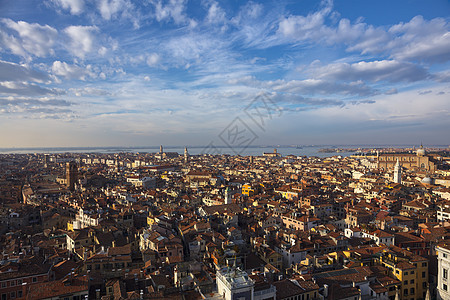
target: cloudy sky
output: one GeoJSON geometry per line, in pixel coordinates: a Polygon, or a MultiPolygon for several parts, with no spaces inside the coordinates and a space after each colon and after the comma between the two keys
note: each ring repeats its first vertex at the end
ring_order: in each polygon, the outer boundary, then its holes
{"type": "Polygon", "coordinates": [[[219,145],[224,131],[239,126],[254,133],[254,144],[331,144],[450,144],[450,2],[446,0],[407,0],[391,1],[377,0],[293,1],[135,0],[0,0],[0,147],[90,146],[204,145],[217,140],[219,145]],[[249,107],[276,108],[263,118],[252,118],[249,107]]]}

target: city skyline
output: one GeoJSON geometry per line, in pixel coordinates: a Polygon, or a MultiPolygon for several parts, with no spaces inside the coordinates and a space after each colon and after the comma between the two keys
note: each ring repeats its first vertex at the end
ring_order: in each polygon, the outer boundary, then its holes
{"type": "Polygon", "coordinates": [[[248,140],[255,145],[268,144],[417,144],[450,144],[449,128],[450,34],[449,17],[450,5],[449,1],[365,1],[363,5],[358,1],[251,2],[183,1],[151,1],[140,3],[127,0],[99,1],[75,0],[48,0],[37,3],[33,1],[0,2],[0,122],[2,129],[0,147],[40,147],[180,145],[207,145],[213,141],[224,142],[223,132],[236,124],[236,117],[254,135],[248,140]],[[263,124],[252,118],[248,108],[263,95],[276,110],[263,124]]]}

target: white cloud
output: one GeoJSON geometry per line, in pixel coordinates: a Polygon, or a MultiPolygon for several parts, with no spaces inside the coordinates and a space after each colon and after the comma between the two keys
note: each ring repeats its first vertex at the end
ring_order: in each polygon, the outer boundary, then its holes
{"type": "Polygon", "coordinates": [[[70,89],[70,92],[74,93],[75,95],[79,97],[84,96],[104,96],[111,95],[111,93],[105,90],[96,88],[89,87],[86,87],[82,88],[74,88],[70,89]]]}
{"type": "Polygon", "coordinates": [[[139,28],[139,23],[140,15],[139,11],[135,9],[134,5],[128,0],[99,0],[97,4],[98,9],[103,19],[108,20],[119,18],[129,19],[133,22],[134,28],[139,28]]]}
{"type": "Polygon", "coordinates": [[[16,97],[10,97],[6,98],[0,98],[0,106],[14,105],[37,106],[50,106],[65,107],[70,106],[73,104],[72,103],[65,100],[55,99],[49,99],[45,97],[39,98],[16,97]]]}
{"type": "Polygon", "coordinates": [[[226,16],[225,12],[219,5],[216,1],[212,1],[210,4],[206,18],[206,21],[209,23],[222,23],[226,21],[226,16]]]}
{"type": "Polygon", "coordinates": [[[67,79],[75,79],[86,80],[86,77],[96,77],[94,73],[92,72],[92,68],[89,64],[86,68],[75,65],[70,65],[65,62],[58,61],[54,61],[52,67],[52,71],[54,75],[59,76],[65,77],[67,79]]]}
{"type": "Polygon", "coordinates": [[[62,8],[66,10],[69,10],[72,15],[78,15],[82,13],[84,9],[84,0],[51,0],[55,5],[62,8]]]}
{"type": "Polygon", "coordinates": [[[155,53],[152,53],[147,56],[146,62],[148,66],[153,66],[157,64],[160,60],[160,59],[159,55],[155,53]]]}
{"type": "Polygon", "coordinates": [[[54,54],[53,47],[57,38],[58,31],[49,25],[44,26],[34,23],[28,23],[24,21],[20,21],[16,22],[10,19],[2,19],[2,23],[5,24],[6,28],[10,29],[11,34],[9,34],[5,31],[0,31],[0,42],[5,48],[9,49],[12,53],[29,59],[33,56],[40,57],[44,57],[50,54],[54,54]]]}
{"type": "Polygon", "coordinates": [[[125,4],[125,1],[119,0],[101,0],[99,1],[98,2],[98,6],[101,16],[106,20],[110,20],[113,15],[122,10],[125,4]]]}
{"type": "Polygon", "coordinates": [[[241,16],[245,16],[254,19],[260,16],[262,12],[263,8],[262,4],[252,2],[248,2],[244,7],[241,13],[242,13],[241,16]]]}
{"type": "MultiPolygon", "coordinates": [[[[390,95],[381,95],[373,99],[375,103],[370,104],[370,108],[365,104],[354,106],[349,109],[338,111],[332,108],[329,108],[316,112],[326,118],[337,118],[340,120],[356,120],[360,122],[364,122],[368,120],[377,121],[386,121],[395,122],[400,124],[404,121],[424,122],[429,123],[436,121],[443,123],[448,123],[450,112],[448,108],[448,100],[444,94],[434,95],[431,93],[427,94],[419,93],[421,90],[410,90],[412,91],[403,92],[390,95]]],[[[384,126],[389,126],[389,123],[385,123],[384,126]]],[[[447,90],[449,88],[442,87],[447,90]]]]}
{"type": "Polygon", "coordinates": [[[322,67],[314,68],[313,73],[319,78],[324,78],[336,80],[364,80],[376,82],[380,81],[401,82],[401,81],[412,82],[426,79],[428,75],[427,71],[423,68],[414,64],[406,62],[401,62],[394,60],[384,60],[378,61],[367,62],[363,61],[351,64],[345,63],[340,63],[332,64],[322,67]]]}
{"type": "Polygon", "coordinates": [[[245,76],[240,78],[234,78],[227,81],[228,84],[237,85],[241,85],[271,91],[278,93],[291,93],[297,95],[290,95],[296,97],[300,95],[312,95],[316,94],[329,95],[348,95],[350,96],[355,95],[364,96],[376,94],[377,92],[359,80],[346,83],[340,83],[333,80],[316,79],[294,80],[257,81],[253,76],[245,76]]]}
{"type": "Polygon", "coordinates": [[[164,21],[172,19],[176,24],[182,24],[189,20],[188,19],[185,14],[186,4],[186,0],[170,0],[166,1],[158,0],[154,0],[156,1],[151,1],[155,8],[155,16],[158,21],[164,21]]]}
{"type": "Polygon", "coordinates": [[[437,81],[442,82],[450,82],[450,71],[442,71],[444,72],[439,72],[432,75],[432,78],[437,81]]]}
{"type": "Polygon", "coordinates": [[[106,47],[102,46],[98,51],[98,54],[102,56],[106,55],[106,54],[108,50],[106,47]]]}
{"type": "Polygon", "coordinates": [[[337,94],[348,95],[355,95],[364,96],[376,94],[377,93],[361,81],[355,81],[348,83],[339,83],[334,81],[330,81],[317,79],[307,79],[305,80],[290,80],[292,81],[279,80],[272,82],[266,82],[266,85],[277,91],[311,95],[316,94],[333,95],[337,94]]]}
{"type": "Polygon", "coordinates": [[[70,39],[70,42],[67,48],[72,54],[83,59],[89,52],[93,51],[96,39],[96,33],[99,29],[95,26],[69,26],[64,29],[64,31],[70,39]]]}
{"type": "Polygon", "coordinates": [[[231,18],[230,22],[236,31],[232,35],[232,39],[237,41],[241,44],[243,43],[245,48],[267,48],[285,42],[285,39],[276,34],[281,13],[278,8],[274,7],[270,8],[270,11],[265,14],[263,13],[264,9],[263,5],[251,2],[250,2],[243,6],[235,17],[231,18]]]}
{"type": "Polygon", "coordinates": [[[323,35],[328,35],[330,31],[328,27],[324,25],[325,18],[329,15],[332,9],[332,1],[322,1],[323,8],[316,12],[308,14],[307,16],[296,15],[292,15],[280,21],[278,31],[283,35],[287,37],[293,38],[294,40],[301,41],[313,39],[319,40],[325,37],[323,35]]]}
{"type": "Polygon", "coordinates": [[[384,29],[375,27],[358,21],[353,25],[347,18],[340,19],[336,27],[326,25],[326,18],[329,17],[331,7],[329,5],[324,9],[304,16],[298,15],[292,15],[280,21],[278,32],[283,43],[290,43],[305,42],[331,45],[338,44],[348,45],[347,51],[359,51],[364,54],[382,52],[386,44],[389,40],[389,35],[384,29]]]}
{"type": "Polygon", "coordinates": [[[290,16],[281,21],[279,25],[279,31],[285,36],[292,38],[297,41],[306,40],[316,39],[318,40],[323,38],[324,34],[327,29],[324,25],[324,16],[320,11],[306,16],[290,16]]]}
{"type": "Polygon", "coordinates": [[[212,37],[206,35],[191,34],[172,38],[164,45],[168,51],[175,59],[184,63],[188,62],[192,60],[197,60],[202,59],[203,62],[205,62],[209,56],[217,50],[221,48],[221,41],[212,37]]]}
{"type": "Polygon", "coordinates": [[[50,79],[48,75],[44,73],[34,70],[24,65],[20,65],[12,62],[2,61],[0,59],[0,81],[31,81],[35,82],[42,83],[50,79]]]}
{"type": "Polygon", "coordinates": [[[51,89],[42,87],[37,85],[24,82],[2,81],[4,82],[0,82],[0,94],[10,94],[22,96],[31,96],[54,95],[59,95],[64,93],[63,91],[56,89],[51,89]]]}
{"type": "Polygon", "coordinates": [[[328,25],[326,21],[329,17],[330,5],[325,8],[305,16],[299,15],[291,15],[282,19],[278,24],[277,39],[277,44],[304,42],[314,44],[325,44],[332,45],[339,44],[346,45],[348,51],[357,51],[363,54],[373,54],[386,53],[391,57],[400,60],[416,60],[434,63],[443,62],[450,60],[450,35],[449,24],[444,18],[437,18],[427,21],[421,16],[416,16],[406,23],[400,23],[392,26],[387,30],[382,27],[377,27],[364,23],[359,20],[353,24],[347,19],[340,19],[336,27],[328,25]]]}
{"type": "Polygon", "coordinates": [[[356,23],[358,24],[348,26],[348,31],[339,26],[337,30],[331,33],[327,36],[325,38],[332,42],[336,43],[340,40],[349,47],[346,49],[349,51],[359,51],[363,54],[372,53],[381,53],[384,49],[383,45],[385,45],[390,39],[389,35],[382,29],[369,25],[362,23],[356,23]]]}
{"type": "Polygon", "coordinates": [[[450,60],[450,27],[448,22],[444,19],[440,18],[436,18],[429,21],[424,20],[422,16],[416,16],[407,23],[402,23],[393,26],[389,29],[389,33],[393,34],[395,37],[388,47],[392,49],[392,56],[401,59],[410,59],[437,62],[442,62],[450,60]]]}

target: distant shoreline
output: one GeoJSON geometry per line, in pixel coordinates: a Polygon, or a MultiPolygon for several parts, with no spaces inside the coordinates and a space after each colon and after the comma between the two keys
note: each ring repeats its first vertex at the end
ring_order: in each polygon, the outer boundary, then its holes
{"type": "MultiPolygon", "coordinates": [[[[261,145],[257,146],[253,145],[245,148],[232,148],[225,146],[215,146],[213,149],[206,146],[191,146],[187,145],[188,150],[190,155],[209,154],[242,155],[243,156],[260,156],[266,151],[276,149],[283,156],[291,155],[300,156],[307,156],[328,157],[336,155],[345,156],[349,156],[359,152],[364,153],[373,153],[378,150],[385,151],[411,151],[413,148],[418,149],[418,145],[375,145],[371,146],[367,145],[307,145],[303,146],[297,145],[261,145]]],[[[155,153],[159,152],[159,146],[140,146],[136,147],[42,147],[0,148],[0,155],[13,154],[53,154],[84,153],[88,154],[101,153],[105,154],[122,153],[155,153]]],[[[163,146],[164,152],[176,152],[182,155],[185,146],[163,146]]],[[[449,146],[435,145],[425,147],[430,150],[449,150],[449,146]]]]}

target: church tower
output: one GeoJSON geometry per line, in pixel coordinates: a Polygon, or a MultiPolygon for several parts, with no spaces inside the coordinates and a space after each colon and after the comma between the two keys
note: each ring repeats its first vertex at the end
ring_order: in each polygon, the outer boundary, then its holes
{"type": "Polygon", "coordinates": [[[163,147],[164,146],[160,145],[160,149],[159,153],[162,154],[163,152],[163,147]]]}
{"type": "Polygon", "coordinates": [[[225,191],[225,203],[223,204],[230,204],[232,203],[232,199],[231,195],[232,196],[230,192],[230,188],[228,186],[225,191]]]}
{"type": "Polygon", "coordinates": [[[184,152],[184,159],[185,163],[188,162],[189,157],[189,153],[188,152],[187,147],[185,147],[184,152]]]}
{"type": "Polygon", "coordinates": [[[66,165],[66,180],[67,186],[71,192],[75,190],[75,184],[78,178],[78,167],[76,163],[76,162],[71,161],[73,162],[68,162],[66,165]]]}
{"type": "Polygon", "coordinates": [[[394,169],[394,182],[397,183],[401,184],[402,174],[402,168],[400,164],[398,158],[395,166],[394,169]]]}

